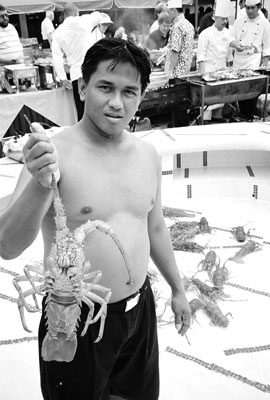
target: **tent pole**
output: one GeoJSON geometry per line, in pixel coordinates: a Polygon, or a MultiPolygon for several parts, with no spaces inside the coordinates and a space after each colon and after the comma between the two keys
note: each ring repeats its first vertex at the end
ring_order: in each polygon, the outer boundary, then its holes
{"type": "Polygon", "coordinates": [[[198,0],[196,0],[195,3],[195,32],[197,32],[198,28],[198,0]]]}

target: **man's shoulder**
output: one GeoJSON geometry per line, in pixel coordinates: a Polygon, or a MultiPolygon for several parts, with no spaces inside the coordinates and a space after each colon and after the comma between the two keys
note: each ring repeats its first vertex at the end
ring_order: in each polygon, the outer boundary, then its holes
{"type": "MultiPolygon", "coordinates": [[[[158,154],[156,148],[150,143],[144,140],[138,136],[137,137],[135,132],[135,134],[129,133],[129,135],[132,135],[132,140],[136,146],[139,150],[139,151],[143,151],[149,154],[150,157],[158,157],[158,154]]],[[[141,131],[140,133],[142,133],[141,131]]]]}
{"type": "Polygon", "coordinates": [[[18,33],[16,29],[13,25],[9,23],[7,27],[5,28],[1,28],[1,32],[8,34],[13,33],[15,33],[19,34],[18,33]]]}

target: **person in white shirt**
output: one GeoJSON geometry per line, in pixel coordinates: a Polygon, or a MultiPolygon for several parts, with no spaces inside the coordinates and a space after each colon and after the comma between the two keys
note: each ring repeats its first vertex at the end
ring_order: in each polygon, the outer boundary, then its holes
{"type": "Polygon", "coordinates": [[[55,30],[54,26],[52,22],[54,19],[54,12],[52,11],[48,11],[46,12],[46,16],[44,19],[41,24],[42,43],[42,47],[43,49],[52,47],[51,46],[52,40],[52,36],[55,30]]]}
{"type": "Polygon", "coordinates": [[[73,89],[73,94],[79,120],[81,119],[84,111],[84,102],[81,101],[78,89],[78,80],[81,76],[81,66],[85,55],[91,44],[91,31],[93,27],[90,23],[95,24],[98,19],[99,21],[99,13],[98,12],[94,14],[94,18],[85,16],[80,17],[78,9],[73,3],[66,3],[63,10],[64,14],[64,21],[54,32],[52,44],[52,54],[53,64],[56,74],[56,79],[61,82],[66,89],[73,89]],[[68,65],[70,68],[70,81],[67,76],[64,64],[64,55],[68,65]]]}
{"type": "MultiPolygon", "coordinates": [[[[233,65],[235,68],[246,69],[251,69],[255,70],[261,66],[267,66],[270,55],[270,25],[268,21],[260,10],[262,4],[256,0],[246,0],[245,10],[247,14],[237,18],[230,32],[236,41],[237,40],[241,46],[240,51],[235,51],[233,65]]],[[[243,116],[247,119],[252,119],[257,100],[257,98],[248,100],[239,103],[240,110],[243,116]]]]}
{"type": "Polygon", "coordinates": [[[215,15],[214,17],[215,21],[213,25],[203,30],[199,36],[197,52],[197,61],[199,65],[199,73],[201,74],[214,71],[225,68],[233,59],[231,48],[240,49],[240,47],[235,39],[231,36],[230,31],[226,27],[229,15],[229,6],[230,0],[217,0],[215,15]]]}
{"type": "MultiPolygon", "coordinates": [[[[229,13],[230,0],[216,0],[214,21],[215,20],[213,25],[203,30],[199,35],[197,53],[197,61],[199,65],[199,73],[202,74],[226,68],[231,63],[233,58],[230,46],[233,47],[238,48],[237,43],[231,35],[229,31],[226,27],[228,21],[229,13]]],[[[223,119],[223,114],[222,112],[224,104],[219,104],[208,107],[207,114],[212,117],[212,120],[223,119]]]]}
{"type": "Polygon", "coordinates": [[[19,63],[23,63],[23,48],[19,38],[18,32],[13,25],[9,23],[9,18],[8,13],[5,7],[0,4],[0,63],[4,64],[19,63]]]}
{"type": "MultiPolygon", "coordinates": [[[[239,3],[239,5],[240,9],[238,13],[237,18],[248,15],[246,13],[246,0],[240,0],[239,3]]],[[[263,15],[261,8],[259,11],[259,14],[263,15]]]]}

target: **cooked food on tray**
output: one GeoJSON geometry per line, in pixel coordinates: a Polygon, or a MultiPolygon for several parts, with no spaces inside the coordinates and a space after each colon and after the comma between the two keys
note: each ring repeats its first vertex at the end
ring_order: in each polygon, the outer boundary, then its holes
{"type": "Polygon", "coordinates": [[[246,69],[222,69],[224,70],[219,70],[211,72],[205,73],[202,77],[203,80],[207,82],[212,82],[224,80],[228,80],[244,78],[259,75],[258,73],[253,71],[254,70],[246,69]]]}

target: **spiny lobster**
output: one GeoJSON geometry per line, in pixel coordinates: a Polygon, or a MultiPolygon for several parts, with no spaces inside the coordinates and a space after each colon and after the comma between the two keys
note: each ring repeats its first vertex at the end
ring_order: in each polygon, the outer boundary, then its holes
{"type": "Polygon", "coordinates": [[[250,254],[261,249],[263,245],[259,243],[252,240],[250,240],[244,244],[241,248],[234,256],[229,258],[228,260],[243,264],[244,263],[243,258],[249,254],[250,254]]]}
{"type": "Polygon", "coordinates": [[[62,361],[69,362],[73,360],[77,347],[77,330],[80,318],[82,301],[90,308],[81,336],[85,335],[90,324],[95,324],[100,318],[100,326],[98,336],[95,342],[100,341],[103,335],[105,320],[107,312],[107,305],[111,296],[111,290],[98,284],[102,276],[101,271],[88,272],[91,266],[89,261],[85,261],[84,248],[84,242],[87,235],[97,230],[109,235],[114,241],[122,254],[127,270],[129,278],[127,284],[132,284],[131,270],[124,249],[110,226],[101,220],[88,221],[70,233],[66,223],[65,211],[59,193],[54,175],[52,181],[53,203],[55,211],[55,220],[56,226],[55,241],[52,245],[50,253],[47,259],[47,268],[45,272],[36,266],[28,266],[24,267],[25,276],[14,277],[13,283],[19,294],[18,306],[23,327],[26,331],[31,332],[27,327],[24,314],[24,308],[31,313],[39,311],[36,295],[46,296],[45,307],[45,314],[47,321],[47,332],[42,344],[41,356],[46,361],[62,361]],[[32,287],[23,293],[19,282],[29,281],[32,287]],[[25,299],[32,295],[37,308],[29,307],[25,299]],[[100,304],[100,308],[94,316],[95,303],[100,304]],[[100,292],[104,297],[99,296],[91,291],[93,290],[100,292]],[[31,275],[32,271],[36,275],[31,275]]]}

